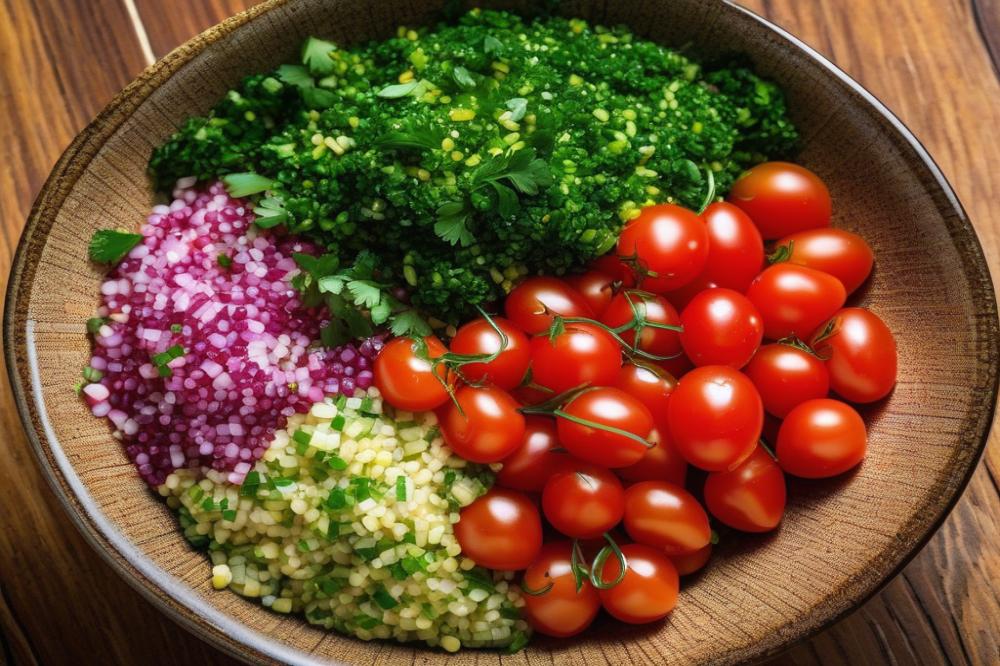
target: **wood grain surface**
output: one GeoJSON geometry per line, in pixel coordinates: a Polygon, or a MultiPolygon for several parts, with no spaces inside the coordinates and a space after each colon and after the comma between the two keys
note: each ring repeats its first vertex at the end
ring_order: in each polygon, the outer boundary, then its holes
{"type": "MultiPolygon", "coordinates": [[[[1000,217],[994,211],[1000,188],[995,170],[1000,161],[1000,65],[990,57],[1000,57],[1000,2],[959,0],[816,0],[746,0],[745,5],[788,29],[837,63],[892,108],[926,145],[954,186],[976,226],[991,266],[1000,267],[1000,217]]],[[[17,238],[33,198],[60,152],[86,122],[154,57],[250,3],[239,0],[44,0],[0,0],[0,279],[5,280],[17,238]]],[[[97,663],[144,664],[201,663],[226,664],[232,661],[171,623],[134,592],[87,546],[63,513],[34,464],[5,384],[0,392],[0,430],[4,456],[0,469],[0,623],[0,663],[27,664],[97,663]]],[[[855,614],[776,660],[788,664],[949,663],[994,664],[1000,662],[1000,482],[1000,446],[995,439],[961,502],[937,535],[905,571],[855,614]]]]}

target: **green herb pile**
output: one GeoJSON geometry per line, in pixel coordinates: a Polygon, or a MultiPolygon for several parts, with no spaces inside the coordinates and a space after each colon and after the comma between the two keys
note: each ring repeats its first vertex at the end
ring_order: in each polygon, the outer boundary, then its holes
{"type": "Polygon", "coordinates": [[[611,249],[622,225],[644,205],[669,201],[696,208],[707,196],[709,170],[722,193],[746,166],[787,153],[797,139],[779,89],[741,65],[706,69],[680,52],[637,38],[623,28],[592,27],[579,20],[552,18],[530,22],[509,13],[473,10],[455,23],[422,30],[399,29],[397,37],[345,50],[315,38],[305,43],[301,64],[285,64],[272,73],[248,77],[204,118],[193,118],[152,157],[151,169],[160,188],[169,189],[177,178],[213,179],[224,176],[234,196],[255,195],[258,224],[308,235],[348,266],[363,249],[375,256],[381,284],[408,287],[413,305],[444,321],[456,322],[476,304],[498,299],[524,273],[561,274],[611,249]]]}

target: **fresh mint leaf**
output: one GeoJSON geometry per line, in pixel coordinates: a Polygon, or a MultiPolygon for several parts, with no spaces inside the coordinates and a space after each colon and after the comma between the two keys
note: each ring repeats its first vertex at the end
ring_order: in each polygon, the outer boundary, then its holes
{"type": "Polygon", "coordinates": [[[143,238],[141,234],[129,233],[113,230],[103,229],[95,232],[89,244],[89,255],[91,260],[100,263],[107,263],[116,264],[129,253],[143,238]]]}

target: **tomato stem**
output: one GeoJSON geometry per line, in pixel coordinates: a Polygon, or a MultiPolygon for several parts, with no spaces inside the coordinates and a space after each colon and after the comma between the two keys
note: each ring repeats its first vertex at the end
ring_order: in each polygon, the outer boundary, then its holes
{"type": "Polygon", "coordinates": [[[712,203],[715,198],[716,192],[716,185],[713,170],[709,167],[705,167],[708,184],[705,198],[697,211],[698,216],[702,214],[708,206],[712,203]]]}
{"type": "Polygon", "coordinates": [[[554,587],[554,582],[550,580],[548,584],[538,589],[530,589],[522,578],[520,586],[523,594],[531,596],[539,596],[543,595],[549,591],[554,587]]]}
{"type": "Polygon", "coordinates": [[[768,254],[766,258],[769,265],[790,261],[794,246],[794,241],[789,241],[788,245],[780,245],[775,247],[772,253],[768,254]]]}
{"type": "Polygon", "coordinates": [[[616,427],[607,425],[572,415],[560,409],[555,409],[550,413],[554,416],[585,426],[626,437],[641,444],[647,449],[655,448],[655,444],[636,434],[616,427]]]}
{"type": "Polygon", "coordinates": [[[574,577],[576,592],[579,593],[589,576],[589,570],[578,539],[573,539],[571,549],[571,567],[574,577]]]}
{"type": "Polygon", "coordinates": [[[603,546],[594,559],[590,572],[590,582],[597,589],[602,590],[609,589],[621,583],[626,575],[627,569],[627,560],[623,552],[610,534],[606,531],[603,536],[608,543],[608,545],[603,546]],[[603,569],[607,559],[613,552],[619,564],[619,572],[615,580],[610,583],[603,582],[603,569]]]}

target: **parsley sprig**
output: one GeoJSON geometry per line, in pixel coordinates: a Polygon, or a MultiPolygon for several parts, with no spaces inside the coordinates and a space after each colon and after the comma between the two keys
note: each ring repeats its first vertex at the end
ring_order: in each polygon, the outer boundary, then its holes
{"type": "Polygon", "coordinates": [[[302,270],[291,282],[303,295],[303,303],[308,307],[325,305],[331,315],[331,321],[321,330],[321,339],[324,345],[331,347],[343,344],[353,339],[370,337],[378,326],[387,325],[394,336],[410,335],[423,336],[431,333],[430,327],[418,312],[392,295],[389,284],[380,281],[376,268],[376,256],[364,251],[357,256],[353,265],[344,268],[336,255],[328,254],[317,256],[300,253],[293,254],[293,258],[302,270]]]}

